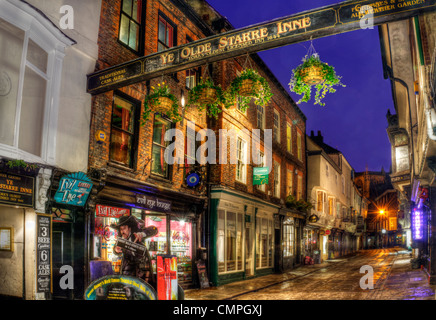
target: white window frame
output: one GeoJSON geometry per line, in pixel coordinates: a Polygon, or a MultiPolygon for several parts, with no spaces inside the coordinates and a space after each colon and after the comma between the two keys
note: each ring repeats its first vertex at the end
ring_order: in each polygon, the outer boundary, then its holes
{"type": "Polygon", "coordinates": [[[56,165],[56,140],[58,121],[60,91],[62,72],[62,65],[65,54],[65,48],[75,44],[75,41],[69,38],[53,25],[54,24],[29,5],[20,1],[0,1],[0,18],[6,21],[12,25],[24,31],[24,40],[20,68],[17,99],[13,146],[0,143],[0,156],[22,159],[31,162],[37,162],[52,165],[56,165]],[[26,66],[46,80],[46,91],[43,120],[43,127],[41,139],[41,156],[34,155],[18,148],[19,137],[22,96],[26,66]],[[27,60],[27,55],[29,39],[31,40],[47,53],[47,68],[44,74],[36,67],[27,60]]]}
{"type": "Polygon", "coordinates": [[[292,142],[292,125],[288,122],[287,121],[286,135],[287,151],[292,154],[293,153],[292,142]]]}
{"type": "Polygon", "coordinates": [[[264,130],[265,128],[265,108],[262,106],[257,106],[257,112],[256,110],[257,118],[256,116],[257,123],[257,127],[260,129],[264,130]],[[260,122],[260,126],[259,124],[260,122]]]}

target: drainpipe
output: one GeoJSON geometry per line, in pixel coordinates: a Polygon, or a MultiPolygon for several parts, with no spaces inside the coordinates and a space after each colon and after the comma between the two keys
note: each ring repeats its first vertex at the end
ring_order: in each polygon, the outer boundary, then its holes
{"type": "Polygon", "coordinates": [[[26,284],[25,277],[26,273],[25,262],[26,264],[25,257],[25,245],[26,241],[25,237],[26,233],[26,226],[25,228],[26,223],[26,219],[25,214],[26,216],[26,211],[27,210],[23,209],[23,214],[24,212],[23,219],[23,267],[22,265],[23,270],[22,285],[22,290],[23,300],[26,300],[26,284]]]}

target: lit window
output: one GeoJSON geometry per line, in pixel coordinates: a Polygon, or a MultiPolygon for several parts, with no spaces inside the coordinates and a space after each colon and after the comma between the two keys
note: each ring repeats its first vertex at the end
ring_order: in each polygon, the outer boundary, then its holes
{"type": "Polygon", "coordinates": [[[135,51],[139,51],[140,41],[141,20],[142,10],[142,0],[123,0],[122,2],[120,23],[119,36],[120,41],[128,46],[135,51]]]}
{"type": "Polygon", "coordinates": [[[242,256],[243,248],[243,214],[222,210],[218,210],[218,239],[217,243],[218,259],[218,273],[234,272],[243,270],[243,254],[242,256]]]}
{"type": "Polygon", "coordinates": [[[113,104],[111,136],[110,151],[110,160],[113,161],[118,162],[129,167],[133,167],[133,161],[135,122],[135,110],[137,103],[136,104],[115,94],[113,104]]]}
{"type": "Polygon", "coordinates": [[[301,175],[298,175],[297,178],[298,179],[297,182],[298,182],[297,185],[297,200],[298,200],[302,199],[303,195],[303,180],[301,175]]]}
{"type": "Polygon", "coordinates": [[[159,16],[158,37],[158,52],[162,51],[174,46],[174,29],[173,25],[164,18],[161,16],[159,16]]]}
{"type": "Polygon", "coordinates": [[[153,130],[153,135],[152,158],[152,168],[151,173],[167,178],[169,177],[169,167],[164,158],[164,154],[166,148],[170,142],[164,140],[165,132],[171,128],[170,122],[164,119],[160,115],[155,115],[154,119],[153,130]]]}
{"type": "Polygon", "coordinates": [[[287,151],[291,153],[292,153],[292,128],[291,124],[287,123],[287,151]]]}
{"type": "Polygon", "coordinates": [[[302,160],[302,137],[300,133],[298,131],[297,133],[297,146],[298,158],[301,162],[302,160]]]}
{"type": "Polygon", "coordinates": [[[294,251],[295,233],[294,231],[295,229],[293,222],[293,218],[289,218],[288,220],[283,223],[283,256],[285,257],[289,257],[294,255],[294,251]]]}
{"type": "Polygon", "coordinates": [[[276,162],[274,164],[274,196],[278,198],[280,198],[280,164],[276,162]]]}
{"type": "Polygon", "coordinates": [[[289,170],[288,168],[287,173],[287,195],[292,195],[293,179],[293,170],[289,170]]]}

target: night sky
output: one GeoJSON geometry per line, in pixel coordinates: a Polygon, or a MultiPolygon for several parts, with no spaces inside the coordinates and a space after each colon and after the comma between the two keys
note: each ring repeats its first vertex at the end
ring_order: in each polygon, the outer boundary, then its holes
{"type": "MultiPolygon", "coordinates": [[[[312,129],[316,135],[319,130],[324,137],[324,142],[340,150],[356,172],[364,171],[366,167],[371,171],[390,170],[391,160],[390,145],[386,131],[387,125],[386,114],[388,109],[395,113],[389,80],[383,78],[382,60],[377,25],[372,29],[359,30],[313,40],[313,44],[322,61],[334,66],[337,74],[341,76],[346,87],[337,87],[336,93],[328,94],[323,100],[326,106],[314,105],[313,97],[306,103],[300,103],[299,107],[307,117],[306,133],[310,135],[312,129]]],[[[235,28],[239,28],[312,9],[340,2],[331,0],[207,0],[220,14],[226,17],[235,28]]],[[[288,86],[292,70],[300,64],[310,45],[309,41],[260,52],[260,56],[297,103],[301,96],[290,91],[288,86]]]]}

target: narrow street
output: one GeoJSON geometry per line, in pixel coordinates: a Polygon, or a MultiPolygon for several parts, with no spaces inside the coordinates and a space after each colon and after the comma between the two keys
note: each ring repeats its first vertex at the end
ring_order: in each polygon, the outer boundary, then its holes
{"type": "Polygon", "coordinates": [[[350,256],[340,259],[331,260],[318,265],[303,266],[285,274],[276,274],[230,284],[214,288],[199,290],[187,290],[185,299],[194,300],[318,300],[434,300],[434,288],[428,285],[427,274],[419,269],[412,269],[410,263],[410,253],[400,248],[364,250],[350,256]],[[366,273],[360,273],[361,266],[371,266],[373,270],[373,279],[374,289],[365,289],[360,288],[360,280],[366,273]]]}

